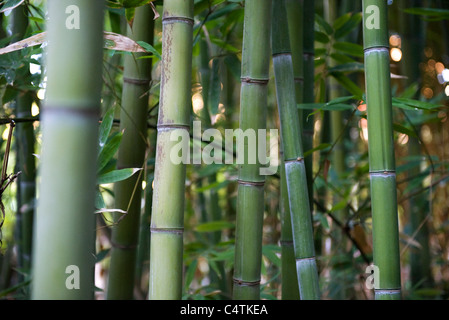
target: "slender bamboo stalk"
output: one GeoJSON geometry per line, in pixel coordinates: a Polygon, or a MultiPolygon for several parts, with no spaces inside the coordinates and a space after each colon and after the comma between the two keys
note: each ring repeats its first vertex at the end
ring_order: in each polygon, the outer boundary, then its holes
{"type": "Polygon", "coordinates": [[[298,281],[296,271],[296,266],[292,228],[291,219],[287,186],[285,172],[285,166],[283,158],[283,152],[281,152],[281,161],[280,172],[281,170],[280,203],[281,229],[281,237],[280,241],[281,245],[281,264],[282,286],[282,300],[296,300],[300,299],[298,281]]]}
{"type": "MultiPolygon", "coordinates": [[[[417,232],[414,239],[420,244],[421,248],[410,248],[410,265],[411,271],[410,275],[412,288],[428,288],[432,286],[433,280],[431,269],[431,255],[429,245],[429,229],[426,220],[429,213],[428,204],[427,200],[421,196],[417,196],[409,199],[410,213],[410,234],[417,232]]],[[[423,60],[424,44],[424,31],[426,30],[424,22],[419,16],[401,13],[400,18],[400,24],[402,36],[401,47],[403,54],[401,65],[404,75],[407,76],[406,84],[409,86],[417,82],[420,88],[422,84],[420,64],[423,60]]],[[[408,154],[411,156],[417,156],[421,154],[421,147],[418,138],[413,137],[409,137],[408,148],[408,154]]],[[[399,0],[399,6],[401,9],[417,7],[422,7],[422,0],[399,0]]],[[[409,173],[410,177],[416,176],[420,174],[420,167],[412,168],[409,173]]],[[[417,126],[415,130],[420,131],[420,126],[417,126]]],[[[413,98],[419,98],[419,93],[413,98]]]]}
{"type": "MultiPolygon", "coordinates": [[[[315,0],[304,0],[303,7],[303,58],[304,70],[303,103],[315,103],[314,88],[314,75],[315,71],[314,62],[315,57],[314,42],[315,38],[314,33],[315,9],[315,0]]],[[[314,121],[314,116],[309,116],[310,111],[304,109],[302,117],[303,119],[302,127],[303,143],[305,152],[306,151],[313,149],[314,121]]],[[[306,171],[307,177],[308,191],[310,202],[310,207],[313,211],[313,158],[310,154],[305,160],[306,171]]]]}
{"type": "MultiPolygon", "coordinates": [[[[133,294],[136,258],[141,214],[142,175],[137,174],[115,184],[115,207],[127,211],[125,218],[120,215],[114,217],[118,222],[112,229],[112,244],[107,297],[109,299],[133,299],[133,294]]],[[[130,168],[144,168],[145,154],[147,144],[147,121],[149,84],[151,80],[151,59],[138,59],[142,54],[137,54],[125,57],[124,76],[120,129],[124,132],[118,153],[117,164],[117,169],[130,168]]],[[[135,9],[135,13],[132,30],[128,25],[128,36],[136,41],[141,40],[151,44],[153,37],[153,14],[150,5],[145,5],[135,9]]]]}
{"type": "Polygon", "coordinates": [[[96,180],[96,171],[98,124],[102,83],[103,34],[103,1],[79,0],[48,1],[48,13],[49,17],[47,35],[48,42],[46,60],[47,84],[46,99],[41,118],[42,132],[42,145],[40,171],[40,189],[35,221],[33,257],[32,299],[93,299],[94,293],[95,216],[94,211],[96,180]]]}
{"type": "MultiPolygon", "coordinates": [[[[147,296],[148,292],[149,258],[150,260],[150,238],[151,236],[150,231],[151,215],[152,205],[153,189],[152,187],[154,170],[154,166],[147,166],[146,184],[145,193],[145,204],[143,212],[141,216],[139,236],[137,252],[136,272],[135,277],[135,282],[137,286],[142,291],[143,296],[147,296]]],[[[156,136],[157,134],[155,130],[150,130],[148,134],[149,136],[149,140],[148,159],[153,159],[155,156],[156,136]]]]}
{"type": "Polygon", "coordinates": [[[176,164],[170,160],[170,151],[177,142],[170,139],[172,134],[188,135],[190,121],[192,54],[193,0],[164,0],[163,16],[162,55],[163,60],[156,154],[151,231],[149,299],[181,299],[182,293],[182,277],[183,253],[184,199],[186,168],[184,163],[176,164]]]}
{"type": "MultiPolygon", "coordinates": [[[[210,56],[208,42],[204,39],[200,43],[200,57],[199,66],[200,80],[202,88],[203,102],[204,102],[203,107],[200,112],[200,117],[206,129],[212,127],[210,109],[210,92],[211,88],[210,84],[211,76],[211,69],[209,66],[210,56]]],[[[211,189],[205,195],[206,207],[206,221],[219,221],[221,218],[221,213],[219,203],[219,196],[217,190],[211,189]]],[[[219,289],[224,293],[227,291],[226,276],[223,263],[218,261],[217,266],[219,273],[218,275],[213,268],[210,268],[210,275],[211,283],[216,284],[219,289]]],[[[219,243],[222,235],[221,231],[217,231],[209,234],[209,242],[211,245],[215,245],[219,243]]],[[[205,182],[211,184],[217,181],[217,174],[213,174],[208,176],[205,182]]]]}
{"type": "Polygon", "coordinates": [[[302,141],[298,138],[301,132],[298,120],[298,113],[294,88],[294,79],[287,24],[286,19],[285,0],[273,0],[272,43],[273,65],[275,76],[277,99],[281,130],[281,137],[285,167],[285,172],[291,218],[298,281],[301,299],[306,300],[320,299],[317,267],[313,238],[312,218],[310,208],[305,166],[304,161],[302,141]]]}
{"type": "MultiPolygon", "coordinates": [[[[19,236],[18,241],[18,267],[25,274],[29,274],[31,270],[32,235],[36,188],[35,182],[36,170],[34,151],[35,140],[33,123],[16,123],[17,153],[17,171],[23,172],[18,178],[18,188],[17,196],[18,210],[16,218],[19,236]]],[[[26,11],[25,6],[21,5],[13,10],[12,15],[12,27],[11,31],[14,36],[14,40],[23,40],[28,26],[28,17],[26,11]]],[[[16,117],[20,118],[25,117],[31,117],[31,107],[33,99],[31,91],[26,90],[19,93],[16,99],[16,117]]],[[[24,73],[24,80],[30,76],[29,70],[24,73]]]]}
{"type": "MultiPolygon", "coordinates": [[[[346,285],[346,276],[348,269],[341,261],[349,257],[346,253],[347,238],[342,233],[338,226],[333,226],[332,239],[332,247],[334,250],[335,257],[333,257],[334,263],[332,263],[333,267],[331,271],[330,288],[331,297],[335,299],[345,299],[350,287],[346,285]]],[[[331,162],[335,175],[338,179],[342,179],[345,172],[345,159],[344,140],[340,138],[344,129],[343,116],[343,111],[330,111],[330,117],[331,139],[332,143],[335,143],[332,151],[331,162]]],[[[334,0],[327,0],[324,4],[325,17],[327,22],[332,26],[337,17],[337,2],[334,0]]],[[[328,91],[327,94],[329,101],[341,96],[341,88],[335,78],[329,76],[327,87],[328,91]]],[[[347,206],[333,213],[339,221],[346,221],[348,216],[347,206]]],[[[329,57],[328,65],[330,68],[336,65],[335,61],[329,57]]],[[[334,196],[333,199],[334,204],[341,200],[334,196]]]]}
{"type": "MultiPolygon", "coordinates": [[[[298,281],[296,271],[293,242],[290,211],[288,200],[288,192],[286,183],[285,170],[283,162],[283,153],[281,150],[281,186],[280,190],[281,198],[280,206],[281,216],[281,235],[282,291],[282,299],[294,300],[300,298],[299,293],[298,281]]],[[[304,72],[303,53],[303,0],[286,0],[285,4],[287,12],[288,27],[289,31],[295,86],[295,95],[297,104],[302,103],[303,99],[304,72]]],[[[302,124],[302,113],[298,111],[298,121],[302,124]]]]}
{"type": "Polygon", "coordinates": [[[378,268],[378,272],[375,276],[379,285],[375,290],[375,298],[380,300],[401,298],[401,284],[398,227],[396,181],[392,120],[392,106],[390,80],[387,8],[387,0],[363,0],[363,28],[365,55],[365,68],[367,111],[369,144],[369,154],[373,232],[374,265],[378,268]]]}
{"type": "MultiPolygon", "coordinates": [[[[255,300],[260,298],[260,279],[262,251],[262,235],[264,204],[264,190],[265,176],[259,174],[260,163],[248,164],[245,156],[245,164],[239,165],[238,195],[237,202],[236,235],[233,299],[255,300]]],[[[246,0],[245,5],[244,28],[242,56],[240,115],[240,129],[244,131],[253,129],[258,137],[258,130],[266,128],[267,100],[267,87],[269,76],[269,65],[270,53],[269,49],[271,12],[271,0],[246,0]]],[[[248,149],[246,143],[245,153],[248,149]]]]}

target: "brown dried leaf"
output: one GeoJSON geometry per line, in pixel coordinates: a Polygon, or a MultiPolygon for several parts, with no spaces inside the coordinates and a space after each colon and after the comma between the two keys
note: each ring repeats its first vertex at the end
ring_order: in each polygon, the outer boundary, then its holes
{"type": "MultiPolygon", "coordinates": [[[[104,32],[104,41],[105,39],[104,47],[108,49],[120,51],[135,52],[146,52],[142,47],[133,40],[125,36],[111,32],[104,32]]],[[[42,32],[26,39],[16,42],[5,47],[0,49],[0,55],[19,50],[29,47],[38,45],[45,44],[46,32],[42,32]]]]}

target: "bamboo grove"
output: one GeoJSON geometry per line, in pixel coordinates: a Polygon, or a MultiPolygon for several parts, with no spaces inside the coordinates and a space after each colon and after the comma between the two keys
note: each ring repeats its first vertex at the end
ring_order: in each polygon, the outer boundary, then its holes
{"type": "Polygon", "coordinates": [[[449,39],[449,5],[446,1],[328,0],[6,0],[0,2],[0,73],[2,178],[0,188],[0,295],[2,299],[27,300],[57,299],[108,300],[443,300],[449,297],[448,153],[449,39]]]}

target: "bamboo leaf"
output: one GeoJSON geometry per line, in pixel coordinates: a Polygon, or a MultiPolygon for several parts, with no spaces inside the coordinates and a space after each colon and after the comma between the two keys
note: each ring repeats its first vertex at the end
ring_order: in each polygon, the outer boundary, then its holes
{"type": "Polygon", "coordinates": [[[279,253],[280,255],[280,248],[279,246],[271,245],[264,245],[262,248],[262,254],[270,260],[275,266],[280,267],[281,267],[281,260],[278,256],[279,253]]]}
{"type": "Polygon", "coordinates": [[[340,64],[334,67],[328,69],[330,73],[337,72],[347,73],[354,72],[363,72],[364,70],[364,64],[359,62],[349,62],[351,63],[346,63],[340,64]]]}
{"type": "Polygon", "coordinates": [[[189,265],[186,272],[185,277],[185,287],[188,288],[189,288],[192,281],[193,281],[194,277],[197,267],[198,263],[198,259],[194,259],[189,265]]]}
{"type": "Polygon", "coordinates": [[[97,190],[96,194],[95,203],[95,207],[99,209],[101,208],[105,208],[106,206],[104,199],[100,190],[97,190]]]}
{"type": "Polygon", "coordinates": [[[144,41],[137,41],[137,44],[141,46],[143,48],[148,52],[150,52],[154,54],[159,60],[162,60],[162,56],[161,55],[153,46],[149,44],[144,41]]]}
{"type": "Polygon", "coordinates": [[[332,145],[327,143],[323,143],[319,145],[310,150],[308,150],[304,153],[304,157],[310,156],[313,153],[317,151],[323,150],[331,147],[332,145]]]}
{"type": "Polygon", "coordinates": [[[110,251],[110,248],[108,248],[103,250],[102,250],[95,255],[95,261],[96,263],[100,262],[107,256],[110,251]]]}
{"type": "Polygon", "coordinates": [[[240,81],[241,73],[241,62],[235,54],[231,54],[233,55],[228,55],[224,58],[224,62],[227,66],[229,70],[236,80],[240,81]]]}
{"type": "Polygon", "coordinates": [[[405,134],[411,137],[417,138],[417,137],[416,133],[412,130],[400,124],[396,123],[393,124],[393,129],[397,132],[405,134]]]}
{"type": "Polygon", "coordinates": [[[324,32],[316,31],[315,32],[315,39],[317,42],[324,43],[324,44],[329,43],[330,39],[329,40],[328,34],[327,36],[324,32]]]}
{"type": "Polygon", "coordinates": [[[333,212],[338,211],[346,207],[347,205],[347,203],[345,199],[342,200],[336,204],[331,208],[330,212],[333,212]]]}
{"type": "MultiPolygon", "coordinates": [[[[335,26],[334,24],[335,34],[335,38],[337,39],[341,38],[345,36],[351,32],[357,27],[358,27],[362,20],[362,14],[361,12],[359,13],[351,14],[349,18],[343,24],[339,25],[337,29],[335,26]]],[[[338,24],[342,23],[338,20],[338,24]]],[[[338,18],[336,21],[337,22],[338,18]]]]}
{"type": "Polygon", "coordinates": [[[337,72],[330,73],[341,85],[358,99],[361,100],[363,96],[363,92],[358,85],[357,85],[347,77],[342,74],[343,73],[337,72]]]}
{"type": "Polygon", "coordinates": [[[336,42],[333,44],[333,48],[341,52],[357,57],[362,57],[364,56],[363,47],[360,45],[355,43],[345,42],[336,42]]]}
{"type": "Polygon", "coordinates": [[[103,184],[114,183],[120,181],[125,180],[133,175],[137,172],[141,170],[141,168],[123,168],[125,169],[120,169],[111,171],[100,175],[98,178],[98,184],[103,184]]]}
{"type": "Polygon", "coordinates": [[[412,110],[420,109],[425,110],[435,110],[439,108],[444,107],[443,105],[412,99],[404,98],[393,98],[393,103],[394,105],[399,107],[404,108],[404,104],[406,106],[405,109],[412,110]]]}
{"type": "Polygon", "coordinates": [[[100,125],[99,134],[99,145],[100,151],[102,150],[106,142],[113,124],[114,116],[114,109],[110,108],[105,114],[100,125]]]}
{"type": "Polygon", "coordinates": [[[119,147],[122,138],[123,132],[120,132],[113,136],[110,141],[106,143],[102,150],[100,152],[98,160],[98,172],[101,172],[102,170],[114,156],[116,153],[119,147]]]}
{"type": "Polygon", "coordinates": [[[322,28],[327,35],[332,35],[334,31],[332,27],[329,23],[322,18],[321,15],[317,14],[315,14],[315,20],[320,27],[322,28]]]}
{"type": "Polygon", "coordinates": [[[348,55],[337,52],[332,52],[330,55],[331,58],[337,62],[341,64],[345,64],[357,62],[356,60],[349,56],[348,55]]]}
{"type": "Polygon", "coordinates": [[[429,20],[438,21],[449,19],[449,10],[445,9],[433,8],[406,8],[408,9],[404,9],[404,12],[411,14],[417,15],[424,16],[429,18],[429,20]]]}

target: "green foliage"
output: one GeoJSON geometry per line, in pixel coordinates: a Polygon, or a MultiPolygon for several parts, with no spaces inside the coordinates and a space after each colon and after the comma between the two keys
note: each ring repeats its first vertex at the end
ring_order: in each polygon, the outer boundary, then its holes
{"type": "Polygon", "coordinates": [[[96,205],[97,209],[105,208],[105,203],[101,191],[100,185],[113,183],[127,179],[137,172],[141,170],[141,168],[135,168],[115,169],[115,165],[116,161],[114,157],[118,151],[123,134],[122,132],[110,133],[113,126],[114,114],[113,108],[111,108],[104,115],[99,128],[99,145],[97,183],[99,186],[96,199],[96,205]]]}
{"type": "Polygon", "coordinates": [[[431,21],[435,21],[448,20],[449,18],[449,10],[445,9],[435,8],[407,8],[403,11],[410,14],[418,15],[427,19],[425,20],[431,21]]]}

